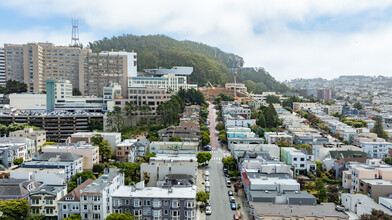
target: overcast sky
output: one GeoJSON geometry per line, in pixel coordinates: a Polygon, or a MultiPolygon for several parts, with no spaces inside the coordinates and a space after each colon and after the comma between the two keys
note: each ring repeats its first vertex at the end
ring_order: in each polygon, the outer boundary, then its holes
{"type": "Polygon", "coordinates": [[[192,40],[218,47],[227,52],[231,52],[244,57],[245,66],[263,67],[279,81],[297,78],[308,78],[321,77],[330,79],[343,75],[379,75],[392,76],[392,1],[350,0],[294,0],[281,1],[277,0],[266,1],[262,0],[199,0],[195,1],[177,0],[143,0],[139,1],[127,0],[8,0],[0,0],[0,43],[52,42],[58,45],[69,45],[71,40],[71,17],[79,17],[79,25],[80,39],[84,45],[91,41],[127,33],[138,35],[163,34],[179,40],[192,40]]]}

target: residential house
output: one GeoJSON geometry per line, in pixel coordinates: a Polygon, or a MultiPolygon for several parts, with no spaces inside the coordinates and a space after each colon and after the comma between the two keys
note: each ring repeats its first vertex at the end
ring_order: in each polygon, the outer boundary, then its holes
{"type": "Polygon", "coordinates": [[[35,150],[37,150],[33,153],[37,153],[40,148],[46,141],[46,131],[44,130],[35,130],[32,128],[24,128],[23,130],[19,130],[15,131],[9,133],[9,137],[19,137],[28,138],[34,140],[35,146],[35,150]]]}
{"type": "Polygon", "coordinates": [[[80,190],[80,211],[82,219],[86,219],[90,220],[95,219],[105,219],[109,214],[113,212],[112,207],[113,202],[111,196],[119,187],[124,185],[124,175],[115,168],[110,168],[106,173],[102,175],[92,183],[80,190]]]}
{"type": "Polygon", "coordinates": [[[10,174],[10,178],[19,179],[25,179],[34,181],[39,182],[41,182],[46,185],[65,185],[67,182],[67,177],[65,171],[65,169],[57,168],[59,169],[53,168],[53,169],[31,168],[26,168],[20,167],[20,168],[12,170],[11,169],[8,173],[10,174]]]}
{"type": "Polygon", "coordinates": [[[58,219],[58,210],[57,201],[65,195],[67,191],[67,185],[46,185],[35,191],[30,193],[30,213],[32,214],[45,216],[46,219],[58,219]]]}
{"type": "Polygon", "coordinates": [[[149,182],[148,180],[147,186],[158,186],[160,181],[164,181],[168,175],[185,175],[191,177],[191,180],[195,182],[197,175],[198,162],[194,154],[187,154],[183,155],[179,154],[175,155],[165,154],[158,154],[154,157],[151,157],[148,163],[141,163],[140,169],[141,179],[145,179],[146,174],[149,178],[149,182]]]}
{"type": "Polygon", "coordinates": [[[293,142],[293,136],[288,134],[284,132],[264,132],[264,137],[265,137],[268,144],[277,144],[280,142],[285,142],[292,146],[293,142]]]}
{"type": "Polygon", "coordinates": [[[195,154],[197,152],[198,148],[198,143],[192,142],[170,142],[156,141],[151,143],[149,147],[149,152],[152,153],[162,153],[166,154],[181,153],[195,154]]]}
{"type": "Polygon", "coordinates": [[[16,179],[10,178],[8,179],[0,179],[0,200],[15,199],[19,199],[23,198],[29,201],[30,203],[30,199],[29,197],[30,193],[35,191],[44,185],[40,182],[34,181],[26,179],[16,179]]]}
{"type": "Polygon", "coordinates": [[[381,158],[388,157],[389,155],[389,149],[391,149],[392,147],[392,143],[387,142],[383,141],[384,142],[360,142],[360,146],[363,150],[364,152],[368,154],[369,157],[377,158],[381,158]]]}
{"type": "Polygon", "coordinates": [[[356,194],[345,193],[341,194],[341,204],[349,211],[354,213],[360,216],[364,214],[371,214],[371,213],[373,209],[380,210],[389,215],[392,215],[392,211],[382,205],[378,204],[371,198],[366,195],[360,194],[356,194]]]}
{"type": "Polygon", "coordinates": [[[92,143],[92,142],[91,138],[97,135],[100,135],[103,139],[109,143],[112,149],[112,151],[115,151],[115,147],[121,142],[121,133],[109,132],[79,132],[73,134],[67,139],[67,143],[76,143],[81,141],[85,141],[87,143],[92,143]]]}
{"type": "Polygon", "coordinates": [[[31,168],[54,169],[58,169],[60,168],[65,169],[65,172],[67,180],[70,180],[75,174],[83,171],[83,157],[81,156],[66,152],[59,152],[61,153],[53,152],[47,152],[45,153],[41,153],[34,156],[32,161],[27,161],[22,164],[21,167],[26,168],[31,168]]]}
{"type": "Polygon", "coordinates": [[[63,144],[47,145],[46,146],[42,148],[42,152],[56,152],[58,153],[63,152],[67,152],[72,153],[76,155],[83,156],[83,169],[86,170],[92,170],[94,165],[99,163],[99,146],[95,146],[91,144],[88,144],[82,141],[81,141],[74,144],[72,143],[63,144]]]}
{"type": "Polygon", "coordinates": [[[66,218],[71,215],[80,215],[81,213],[80,200],[81,199],[80,195],[80,191],[82,190],[89,185],[95,181],[91,179],[88,179],[82,183],[70,192],[57,201],[58,209],[58,219],[61,219],[66,218]]]}

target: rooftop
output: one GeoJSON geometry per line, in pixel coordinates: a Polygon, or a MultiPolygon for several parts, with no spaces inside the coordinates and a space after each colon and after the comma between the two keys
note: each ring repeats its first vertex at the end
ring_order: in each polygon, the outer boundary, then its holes
{"type": "Polygon", "coordinates": [[[339,212],[335,210],[335,203],[325,203],[317,205],[295,205],[277,204],[258,202],[250,202],[250,206],[253,207],[254,215],[259,217],[268,216],[275,216],[273,217],[279,216],[291,218],[294,217],[298,217],[303,218],[308,216],[320,218],[329,217],[335,217],[344,218],[348,219],[348,215],[344,214],[343,212],[339,212]]]}
{"type": "Polygon", "coordinates": [[[58,158],[60,162],[72,162],[80,159],[84,157],[82,156],[67,152],[43,152],[45,153],[40,153],[36,155],[33,157],[33,161],[51,161],[58,158]]]}
{"type": "Polygon", "coordinates": [[[115,197],[122,197],[127,198],[131,197],[136,198],[170,198],[191,199],[195,199],[196,197],[196,189],[194,186],[190,187],[173,187],[169,188],[153,187],[148,187],[141,189],[136,189],[132,187],[134,186],[119,186],[121,187],[110,196],[115,197]]]}
{"type": "Polygon", "coordinates": [[[383,211],[387,214],[392,215],[392,211],[385,207],[385,206],[378,204],[371,198],[366,195],[362,194],[354,194],[344,193],[343,192],[342,197],[346,196],[350,196],[351,197],[351,201],[355,201],[359,203],[364,204],[362,207],[363,208],[369,213],[373,210],[372,209],[382,210],[383,211]]]}
{"type": "Polygon", "coordinates": [[[388,181],[380,179],[361,179],[359,180],[369,184],[376,185],[392,186],[392,181],[388,181]]]}
{"type": "Polygon", "coordinates": [[[115,168],[110,168],[108,173],[102,175],[92,183],[87,186],[83,191],[83,193],[87,192],[88,193],[98,193],[108,185],[118,174],[118,170],[115,168]]]}
{"type": "Polygon", "coordinates": [[[95,112],[89,112],[81,110],[70,111],[62,110],[47,111],[45,110],[18,110],[10,113],[2,112],[1,111],[0,116],[27,116],[42,117],[46,116],[53,117],[62,117],[71,116],[69,117],[76,116],[102,116],[103,118],[103,113],[95,112]]]}
{"type": "Polygon", "coordinates": [[[84,189],[86,187],[94,181],[93,179],[88,179],[85,181],[70,192],[67,194],[62,198],[58,201],[66,201],[79,202],[80,200],[80,190],[84,189]],[[65,198],[73,198],[70,200],[65,198]]]}

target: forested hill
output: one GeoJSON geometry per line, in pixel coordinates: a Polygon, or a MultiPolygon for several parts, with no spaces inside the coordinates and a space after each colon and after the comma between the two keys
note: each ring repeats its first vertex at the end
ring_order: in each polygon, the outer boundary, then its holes
{"type": "Polygon", "coordinates": [[[290,88],[286,86],[286,85],[275,80],[275,78],[270,75],[264,68],[257,68],[257,70],[250,70],[244,71],[239,73],[237,77],[237,82],[241,82],[245,84],[249,92],[257,94],[268,91],[273,91],[281,93],[285,93],[290,91],[290,88]]]}
{"type": "MultiPolygon", "coordinates": [[[[241,68],[244,63],[243,58],[234,54],[224,52],[218,48],[209,46],[201,43],[190,41],[178,41],[169,37],[162,35],[136,36],[129,34],[110,38],[107,38],[89,43],[89,47],[95,52],[106,51],[135,51],[138,55],[138,70],[141,71],[144,69],[161,67],[166,68],[170,68],[174,66],[193,66],[194,70],[190,77],[191,83],[196,83],[200,86],[204,86],[208,80],[215,85],[219,84],[223,85],[227,82],[233,82],[233,75],[229,68],[241,68]]],[[[260,67],[257,71],[244,71],[239,74],[238,81],[245,83],[251,92],[258,93],[265,91],[287,92],[289,89],[283,84],[278,82],[267,72],[260,67]]]]}
{"type": "Polygon", "coordinates": [[[168,68],[175,66],[194,66],[194,71],[190,77],[191,83],[196,83],[200,86],[204,85],[208,81],[214,84],[223,84],[233,80],[233,76],[229,68],[242,67],[244,62],[242,58],[233,54],[226,53],[217,48],[214,48],[204,44],[188,41],[180,41],[161,35],[137,36],[128,34],[123,36],[108,38],[89,43],[89,47],[95,52],[117,50],[134,51],[138,53],[138,70],[140,71],[144,69],[161,67],[168,68]]]}

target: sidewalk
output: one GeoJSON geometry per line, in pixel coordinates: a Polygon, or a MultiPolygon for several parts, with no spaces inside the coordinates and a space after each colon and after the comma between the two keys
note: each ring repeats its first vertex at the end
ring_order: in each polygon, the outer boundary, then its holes
{"type": "Polygon", "coordinates": [[[237,213],[240,217],[240,219],[245,220],[251,220],[250,212],[247,200],[245,197],[244,191],[245,190],[241,189],[239,191],[234,193],[234,194],[237,204],[240,203],[241,205],[241,207],[238,211],[237,209],[237,213]]]}
{"type": "MultiPolygon", "coordinates": [[[[205,190],[205,185],[201,183],[205,183],[204,178],[205,167],[203,166],[199,166],[197,172],[197,177],[196,182],[197,192],[202,191],[204,192],[205,190]]],[[[196,216],[196,220],[205,220],[206,218],[205,212],[202,213],[199,207],[199,205],[197,202],[198,206],[197,204],[196,216]]]]}

